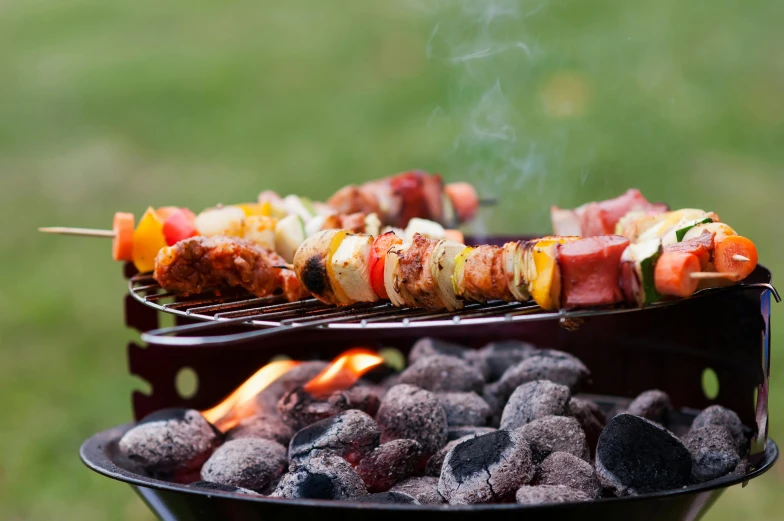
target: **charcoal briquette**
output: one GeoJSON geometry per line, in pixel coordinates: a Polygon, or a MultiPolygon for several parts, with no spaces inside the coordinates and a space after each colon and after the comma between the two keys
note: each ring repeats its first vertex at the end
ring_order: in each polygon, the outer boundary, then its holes
{"type": "Polygon", "coordinates": [[[320,499],[343,500],[355,499],[368,494],[363,482],[352,466],[344,459],[328,451],[318,455],[310,457],[300,464],[292,463],[288,473],[284,475],[274,492],[271,496],[291,499],[320,499]]]}
{"type": "Polygon", "coordinates": [[[381,492],[369,494],[355,499],[356,502],[363,503],[396,504],[420,504],[418,500],[407,493],[395,491],[388,491],[386,492],[381,492]]]}
{"type": "Polygon", "coordinates": [[[482,397],[491,409],[491,415],[488,421],[488,426],[497,427],[500,425],[500,420],[508,397],[505,394],[501,389],[499,382],[493,382],[484,386],[483,390],[482,397]]]}
{"type": "Polygon", "coordinates": [[[538,465],[553,452],[566,452],[586,461],[590,461],[590,452],[587,445],[585,434],[575,418],[563,416],[548,416],[534,420],[515,430],[529,442],[534,463],[538,465]]]}
{"type": "Polygon", "coordinates": [[[513,496],[517,489],[531,480],[534,474],[534,467],[531,456],[531,451],[526,440],[519,432],[500,430],[495,432],[472,438],[457,444],[449,452],[444,461],[438,487],[439,492],[451,505],[485,503],[503,501],[513,496]]]}
{"type": "Polygon", "coordinates": [[[570,488],[562,485],[540,485],[536,486],[523,486],[516,492],[515,497],[517,503],[525,505],[538,505],[556,503],[565,503],[590,501],[591,497],[579,490],[570,488]]]}
{"type": "Polygon", "coordinates": [[[593,401],[578,397],[572,397],[569,402],[568,409],[568,414],[576,419],[580,424],[586,436],[586,440],[592,455],[595,454],[596,447],[600,435],[606,424],[606,415],[600,406],[593,401]]]}
{"type": "Polygon", "coordinates": [[[703,410],[694,420],[691,427],[692,431],[710,425],[715,425],[722,426],[728,429],[736,441],[741,452],[745,452],[746,438],[743,425],[739,417],[734,411],[718,405],[714,405],[703,410]]]}
{"type": "Polygon", "coordinates": [[[599,440],[596,453],[596,471],[602,485],[611,490],[617,496],[622,496],[676,489],[680,488],[688,484],[691,478],[692,464],[690,452],[676,436],[660,425],[643,418],[627,414],[620,414],[610,419],[599,440]]]}
{"type": "Polygon", "coordinates": [[[659,423],[666,426],[672,406],[670,398],[666,393],[660,390],[648,390],[637,396],[629,405],[625,412],[629,414],[642,417],[654,422],[659,423]]]}
{"type": "Polygon", "coordinates": [[[346,410],[357,409],[370,414],[376,414],[380,402],[375,389],[364,386],[356,386],[346,390],[337,391],[325,396],[313,396],[302,387],[298,387],[285,394],[277,404],[278,411],[283,422],[289,425],[295,432],[313,423],[336,415],[346,410]]]}
{"type": "Polygon", "coordinates": [[[589,377],[590,373],[586,366],[577,358],[567,353],[550,349],[541,350],[536,354],[524,360],[506,370],[498,382],[497,391],[504,402],[518,386],[536,380],[548,380],[568,387],[573,392],[579,389],[582,383],[589,377]]]}
{"type": "Polygon", "coordinates": [[[426,476],[421,477],[415,477],[409,478],[393,486],[389,492],[401,492],[409,495],[415,498],[421,504],[442,504],[446,502],[438,491],[438,477],[426,476]]]}
{"type": "Polygon", "coordinates": [[[414,440],[401,439],[391,441],[378,446],[375,450],[363,458],[356,467],[357,472],[363,480],[369,492],[380,492],[388,490],[397,483],[411,476],[415,472],[423,451],[422,446],[414,440]]]}
{"type": "Polygon", "coordinates": [[[453,427],[451,425],[448,429],[447,437],[447,441],[452,441],[471,435],[476,436],[485,434],[496,431],[497,429],[493,427],[462,426],[453,427]]]}
{"type": "Polygon", "coordinates": [[[198,481],[186,485],[191,488],[196,488],[204,490],[219,491],[223,492],[240,493],[252,495],[259,495],[257,492],[244,488],[227,485],[205,481],[198,481]]]}
{"type": "Polygon", "coordinates": [[[408,364],[412,365],[422,358],[435,355],[439,355],[450,356],[461,359],[476,369],[482,375],[483,379],[488,379],[490,372],[484,357],[483,358],[477,350],[453,343],[430,337],[424,337],[415,343],[410,350],[408,357],[408,364]]]}
{"type": "Polygon", "coordinates": [[[455,426],[482,426],[486,424],[492,413],[490,407],[485,400],[474,392],[452,392],[448,393],[436,393],[436,396],[443,407],[447,417],[447,422],[450,427],[455,426]]]}
{"type": "Polygon", "coordinates": [[[534,420],[547,416],[561,416],[566,415],[571,394],[568,387],[545,380],[536,380],[519,386],[512,394],[503,410],[500,425],[500,429],[516,429],[534,420]]]}
{"type": "Polygon", "coordinates": [[[431,456],[446,443],[447,433],[447,424],[446,413],[436,397],[430,392],[415,386],[406,384],[398,384],[388,391],[381,404],[376,419],[381,432],[381,444],[397,439],[411,439],[420,443],[423,448],[423,456],[431,456]]]}
{"type": "Polygon", "coordinates": [[[478,370],[471,366],[464,360],[450,356],[440,355],[432,355],[419,359],[400,374],[399,384],[410,384],[434,392],[482,392],[484,380],[478,370]]]}
{"type": "Polygon", "coordinates": [[[222,434],[197,411],[192,409],[173,408],[160,410],[145,417],[121,437],[118,445],[121,453],[153,477],[178,479],[197,471],[221,443],[223,438],[222,434]]]}
{"type": "Polygon", "coordinates": [[[226,441],[244,438],[258,438],[272,440],[281,444],[287,446],[294,433],[292,429],[284,423],[278,415],[263,415],[263,414],[243,419],[226,433],[226,441]]]}
{"type": "Polygon", "coordinates": [[[539,351],[535,346],[525,342],[514,340],[508,340],[506,341],[493,342],[486,345],[479,350],[479,354],[485,361],[488,367],[489,373],[486,381],[492,382],[498,380],[508,368],[535,354],[539,351]]]}
{"type": "Polygon", "coordinates": [[[301,387],[320,373],[330,364],[324,361],[307,361],[299,364],[277,379],[265,389],[256,395],[256,402],[258,414],[274,415],[278,414],[277,403],[287,393],[299,387],[301,387]]]}
{"type": "Polygon", "coordinates": [[[274,441],[257,438],[242,438],[227,442],[217,449],[201,468],[201,480],[262,492],[285,472],[288,462],[286,455],[286,447],[274,441]]]}
{"type": "Polygon", "coordinates": [[[469,439],[476,437],[474,434],[470,434],[458,439],[450,441],[429,458],[425,467],[425,476],[439,477],[441,474],[443,463],[447,455],[452,448],[458,444],[469,439]]]}
{"type": "Polygon", "coordinates": [[[591,498],[597,498],[601,495],[602,487],[592,465],[584,460],[566,452],[552,452],[541,464],[537,470],[533,483],[537,485],[561,485],[581,491],[591,498]]]}
{"type": "Polygon", "coordinates": [[[358,464],[362,459],[373,451],[379,445],[380,433],[378,425],[369,415],[361,411],[351,409],[312,424],[296,432],[290,441],[288,454],[291,461],[298,462],[308,458],[314,450],[330,450],[354,465],[358,464]]]}
{"type": "Polygon", "coordinates": [[[700,483],[721,477],[734,471],[741,462],[738,450],[737,442],[730,432],[726,427],[717,425],[707,425],[700,428],[691,430],[684,439],[684,444],[691,454],[692,460],[692,478],[694,482],[700,483]]]}

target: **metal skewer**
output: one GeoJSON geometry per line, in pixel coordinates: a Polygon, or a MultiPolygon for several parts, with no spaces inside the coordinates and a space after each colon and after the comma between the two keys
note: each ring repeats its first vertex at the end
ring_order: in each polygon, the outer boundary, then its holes
{"type": "Polygon", "coordinates": [[[104,230],[84,228],[62,227],[42,227],[38,229],[39,232],[66,235],[108,238],[114,238],[116,233],[112,230],[104,230]]]}

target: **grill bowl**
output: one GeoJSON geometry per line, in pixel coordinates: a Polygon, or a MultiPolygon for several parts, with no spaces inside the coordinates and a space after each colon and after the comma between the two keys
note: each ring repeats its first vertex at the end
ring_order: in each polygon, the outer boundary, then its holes
{"type": "MultiPolygon", "coordinates": [[[[407,512],[420,512],[443,519],[546,519],[669,519],[690,520],[699,518],[727,487],[753,479],[768,470],[778,458],[778,447],[767,436],[767,408],[770,361],[770,296],[779,301],[768,270],[761,265],[741,284],[701,292],[693,297],[638,310],[618,309],[593,310],[574,313],[544,313],[513,308],[510,316],[504,308],[489,306],[476,310],[482,315],[455,321],[453,316],[407,317],[405,309],[385,319],[369,323],[331,316],[315,325],[307,312],[293,319],[293,323],[311,323],[304,328],[281,327],[280,315],[265,325],[257,315],[215,317],[223,308],[193,310],[188,302],[183,307],[163,306],[158,287],[146,288],[131,266],[125,266],[131,290],[125,297],[126,326],[144,335],[126,345],[130,372],[150,384],[150,393],[134,392],[131,399],[136,420],[165,407],[185,407],[205,410],[217,404],[259,368],[281,353],[300,360],[327,360],[352,347],[394,347],[405,355],[417,339],[429,335],[476,348],[493,341],[515,339],[577,355],[593,371],[593,381],[583,390],[617,404],[653,387],[668,393],[687,426],[695,409],[720,404],[737,412],[744,424],[754,429],[749,458],[749,473],[662,493],[573,504],[526,507],[511,504],[462,507],[394,505],[308,500],[282,500],[195,489],[153,479],[136,472],[118,455],[117,442],[131,424],[98,433],[83,444],[80,455],[89,469],[132,486],[162,520],[224,519],[228,520],[285,519],[331,514],[349,521],[373,517],[396,520],[407,512]],[[217,330],[181,331],[174,337],[144,334],[159,328],[163,314],[173,314],[177,325],[218,326],[217,330]],[[175,382],[183,368],[189,368],[198,376],[198,389],[190,396],[179,394],[175,382]],[[701,382],[708,368],[719,378],[719,394],[708,397],[701,382]]],[[[483,241],[498,244],[515,238],[500,237],[483,241]]],[[[209,299],[201,307],[217,304],[209,299]]],[[[251,311],[258,302],[246,305],[251,311]]],[[[228,312],[241,311],[245,304],[228,312]]]]}

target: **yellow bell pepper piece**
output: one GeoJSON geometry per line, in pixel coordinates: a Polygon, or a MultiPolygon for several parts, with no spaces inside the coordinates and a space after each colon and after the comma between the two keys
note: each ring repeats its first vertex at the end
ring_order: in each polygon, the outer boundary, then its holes
{"type": "Polygon", "coordinates": [[[271,215],[271,206],[270,202],[264,202],[262,203],[247,203],[237,204],[236,206],[242,209],[246,216],[265,216],[267,217],[271,215]]]}
{"type": "Polygon", "coordinates": [[[351,301],[342,289],[336,279],[336,275],[332,265],[332,258],[342,242],[349,233],[346,231],[338,231],[332,239],[329,246],[328,255],[326,261],[326,265],[327,275],[332,289],[340,302],[347,304],[351,301]]]}
{"type": "Polygon", "coordinates": [[[544,310],[557,310],[560,304],[561,280],[556,255],[558,245],[580,239],[575,237],[563,237],[549,236],[536,241],[530,248],[528,264],[529,276],[529,289],[532,299],[544,310]]]}
{"type": "Polygon", "coordinates": [[[133,235],[133,262],[138,271],[143,273],[154,270],[154,262],[157,255],[160,250],[167,246],[163,233],[163,222],[153,208],[149,207],[141,219],[133,235]]]}

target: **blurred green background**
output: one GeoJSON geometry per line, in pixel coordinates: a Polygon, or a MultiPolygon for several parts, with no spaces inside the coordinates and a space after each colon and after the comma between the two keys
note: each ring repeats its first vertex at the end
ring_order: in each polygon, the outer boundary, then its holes
{"type": "MultiPolygon", "coordinates": [[[[78,444],[96,431],[131,419],[129,393],[138,383],[127,374],[121,306],[126,284],[105,240],[38,235],[37,226],[109,227],[116,209],[141,213],[149,205],[186,205],[197,211],[210,205],[253,200],[262,188],[326,199],[338,187],[417,167],[476,183],[484,194],[503,198],[498,208],[484,211],[476,227],[494,232],[546,232],[549,205],[572,206],[638,186],[649,199],[712,210],[758,244],[761,262],[784,274],[779,211],[784,188],[784,33],[780,29],[784,3],[759,0],[646,0],[631,2],[565,0],[551,3],[515,1],[210,1],[0,0],[0,210],[7,224],[0,236],[0,408],[0,519],[148,520],[153,517],[129,488],[91,473],[77,459],[78,444]]],[[[763,478],[728,491],[706,518],[774,520],[784,511],[784,465],[780,464],[763,478]]],[[[771,434],[784,437],[782,308],[775,306],[771,434]]]]}

